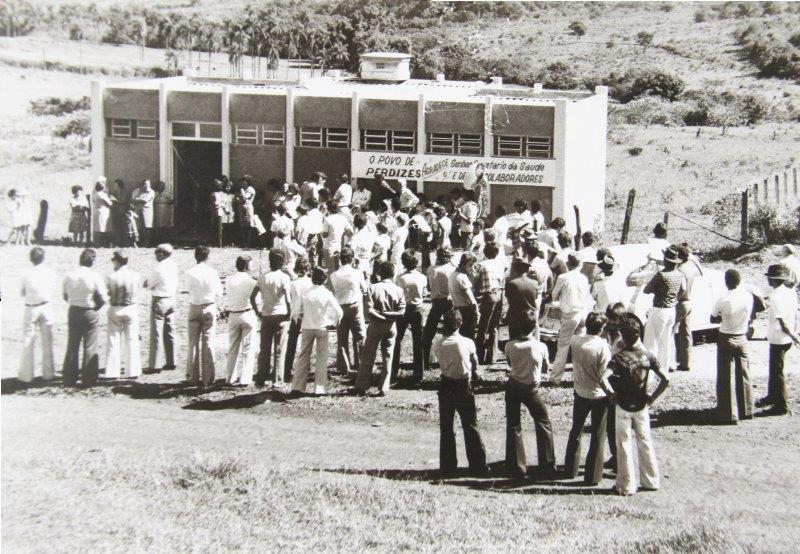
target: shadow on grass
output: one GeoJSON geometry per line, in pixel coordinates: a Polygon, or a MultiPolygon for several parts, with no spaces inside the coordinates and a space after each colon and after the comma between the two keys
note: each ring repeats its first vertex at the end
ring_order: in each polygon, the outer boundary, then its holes
{"type": "Polygon", "coordinates": [[[715,408],[705,408],[703,409],[682,409],[668,410],[656,413],[651,418],[651,427],[656,428],[672,426],[723,426],[724,424],[719,422],[715,408]]]}
{"type": "Polygon", "coordinates": [[[274,402],[285,402],[287,399],[285,394],[280,391],[264,391],[251,394],[239,395],[227,399],[215,400],[205,399],[192,402],[181,409],[190,410],[205,410],[210,411],[232,409],[249,409],[269,401],[274,402]]]}
{"type": "Polygon", "coordinates": [[[524,478],[505,476],[504,462],[489,463],[490,471],[488,476],[474,476],[465,468],[459,468],[456,473],[443,476],[438,469],[372,469],[364,470],[341,468],[343,469],[324,469],[325,472],[347,475],[360,475],[397,481],[425,482],[435,486],[452,486],[463,487],[473,490],[504,493],[541,495],[590,495],[600,496],[613,494],[611,488],[588,487],[581,482],[554,479],[552,475],[539,472],[537,468],[531,468],[524,478]]]}
{"type": "Polygon", "coordinates": [[[5,378],[0,381],[0,394],[7,395],[22,393],[29,390],[44,389],[86,390],[116,387],[123,383],[127,385],[136,385],[135,381],[122,378],[120,379],[105,379],[101,377],[95,385],[87,386],[80,383],[73,386],[68,386],[64,385],[62,378],[58,377],[50,380],[46,380],[40,377],[36,377],[32,382],[23,382],[16,378],[5,378]]]}

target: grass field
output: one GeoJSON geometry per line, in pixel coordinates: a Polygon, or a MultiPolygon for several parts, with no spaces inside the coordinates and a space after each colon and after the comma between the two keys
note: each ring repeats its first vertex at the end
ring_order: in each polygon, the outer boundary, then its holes
{"type": "MultiPolygon", "coordinates": [[[[332,376],[331,396],[287,401],[280,390],[182,387],[183,368],[131,381],[105,382],[93,389],[62,389],[58,384],[21,387],[14,380],[20,348],[22,303],[17,291],[28,248],[4,246],[0,248],[0,328],[2,511],[0,538],[8,552],[73,551],[378,551],[715,552],[794,552],[800,539],[798,495],[800,417],[759,417],[731,428],[711,424],[715,402],[715,346],[695,346],[694,372],[677,374],[653,411],[654,440],[663,477],[662,491],[621,498],[610,495],[612,473],[595,489],[584,488],[580,481],[528,479],[514,483],[502,477],[505,438],[504,361],[491,366],[477,391],[478,417],[493,474],[488,478],[438,479],[438,415],[435,371],[416,387],[404,383],[384,399],[351,397],[339,376],[332,376]]],[[[607,73],[613,68],[654,67],[671,69],[694,87],[739,88],[761,92],[782,109],[800,98],[800,86],[784,81],[757,79],[739,56],[730,32],[739,21],[713,20],[697,25],[691,19],[699,4],[674,4],[671,12],[661,12],[657,4],[557,5],[519,22],[492,21],[442,27],[443,36],[476,36],[487,55],[514,50],[535,66],[563,58],[585,72],[607,73]],[[645,51],[629,43],[640,29],[655,32],[654,46],[645,51]],[[578,40],[565,29],[575,18],[587,23],[587,35],[578,40]]],[[[756,178],[798,162],[800,124],[773,121],[720,134],[720,130],[612,124],[609,135],[606,243],[618,242],[627,190],[638,189],[630,239],[642,240],[667,209],[712,226],[708,206],[756,178]],[[633,157],[627,150],[639,146],[642,154],[633,157]]],[[[46,96],[77,97],[88,95],[92,76],[0,65],[0,190],[23,184],[35,200],[48,199],[51,208],[47,239],[55,240],[67,234],[69,186],[93,182],[86,143],[52,137],[52,128],[69,117],[31,117],[28,101],[46,96]]],[[[554,426],[557,462],[562,462],[572,409],[572,389],[547,387],[542,390],[554,426]]],[[[98,46],[85,49],[86,65],[141,65],[137,48],[98,46]]],[[[765,392],[767,351],[762,319],[750,347],[756,399],[765,392]]],[[[726,241],[672,218],[672,238],[710,251],[726,241]]],[[[754,285],[763,286],[763,267],[777,258],[777,249],[768,248],[737,263],[754,285]]],[[[43,38],[0,41],[0,59],[35,56],[43,38]]],[[[76,267],[78,248],[47,246],[48,264],[60,273],[76,267]]],[[[787,364],[790,401],[800,404],[800,350],[791,349],[787,364]]],[[[66,306],[56,305],[55,351],[58,366],[66,344],[66,306]]],[[[211,261],[223,276],[232,272],[238,249],[212,250],[211,261]]],[[[179,365],[185,362],[186,294],[181,293],[178,312],[179,365]]],[[[141,273],[151,267],[152,251],[134,251],[130,266],[141,273]]],[[[530,466],[536,463],[531,421],[523,418],[530,466]]],[[[111,270],[111,250],[100,249],[96,270],[105,275],[111,270]]],[[[191,251],[179,249],[174,255],[182,271],[192,265],[191,251]]],[[[217,356],[224,364],[227,345],[224,324],[219,328],[217,356]]],[[[206,0],[184,10],[223,10],[206,0]]],[[[140,320],[147,321],[147,298],[139,297],[140,320]]],[[[0,201],[0,239],[8,233],[0,201]]],[[[105,350],[105,318],[102,314],[100,350],[105,350]]],[[[159,58],[159,51],[147,52],[146,65],[159,58]]],[[[785,13],[774,20],[776,26],[787,24],[785,13]]],[[[408,337],[402,357],[411,357],[408,337]]]]}

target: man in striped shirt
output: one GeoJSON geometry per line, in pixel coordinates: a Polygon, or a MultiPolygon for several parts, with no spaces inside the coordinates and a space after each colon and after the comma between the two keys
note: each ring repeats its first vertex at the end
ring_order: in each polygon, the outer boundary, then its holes
{"type": "Polygon", "coordinates": [[[502,294],[506,267],[503,259],[499,256],[499,249],[496,242],[488,242],[484,248],[485,259],[478,264],[476,294],[479,304],[479,318],[476,336],[476,346],[479,364],[493,364],[496,339],[496,332],[502,316],[502,294]]]}
{"type": "Polygon", "coordinates": [[[664,251],[664,268],[655,275],[643,289],[644,294],[653,294],[653,307],[649,313],[645,329],[643,344],[658,360],[660,368],[670,368],[675,356],[674,349],[673,331],[676,321],[676,308],[677,304],[688,300],[686,277],[677,268],[680,261],[677,249],[671,246],[664,251]]]}

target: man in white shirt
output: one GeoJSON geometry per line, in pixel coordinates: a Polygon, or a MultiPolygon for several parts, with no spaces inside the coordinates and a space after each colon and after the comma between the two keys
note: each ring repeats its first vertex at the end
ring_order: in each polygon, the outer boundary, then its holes
{"type": "Polygon", "coordinates": [[[411,218],[409,223],[409,227],[411,239],[411,247],[417,249],[421,252],[422,264],[422,270],[425,271],[430,265],[430,254],[432,229],[429,218],[432,218],[432,211],[428,210],[422,205],[418,204],[414,209],[415,213],[411,218]]]}
{"type": "Polygon", "coordinates": [[[40,338],[42,354],[41,359],[42,377],[46,380],[52,380],[55,376],[53,346],[53,331],[52,299],[57,277],[51,269],[43,264],[45,257],[45,252],[41,247],[35,246],[29,253],[29,258],[33,266],[22,274],[21,292],[25,303],[23,322],[23,347],[18,374],[18,379],[23,382],[28,383],[33,380],[35,373],[35,346],[38,334],[40,338]]]}
{"type": "Polygon", "coordinates": [[[312,198],[307,201],[308,210],[307,214],[298,220],[298,228],[302,225],[308,238],[306,245],[310,250],[310,259],[317,262],[318,265],[323,265],[323,259],[322,234],[324,232],[325,226],[324,217],[318,208],[318,201],[312,198]]]}
{"type": "Polygon", "coordinates": [[[435,208],[435,213],[438,227],[437,236],[437,248],[444,247],[448,249],[451,245],[452,221],[443,207],[439,206],[435,208]]]}
{"type": "Polygon", "coordinates": [[[372,260],[375,254],[375,233],[368,228],[366,215],[360,214],[355,214],[353,222],[355,232],[351,239],[350,244],[359,271],[364,274],[366,279],[369,279],[372,271],[372,260]]]}
{"type": "Polygon", "coordinates": [[[356,184],[357,189],[353,193],[352,200],[352,204],[357,207],[363,210],[367,210],[370,204],[372,194],[367,188],[356,184]]]}
{"type": "Polygon", "coordinates": [[[93,249],[85,249],[80,256],[80,267],[64,276],[63,285],[63,299],[69,303],[68,320],[68,341],[63,370],[63,381],[65,386],[76,386],[79,376],[83,386],[93,386],[97,381],[99,369],[99,358],[97,350],[97,341],[99,317],[98,312],[106,302],[105,287],[100,277],[90,269],[97,257],[93,249]],[[83,343],[83,365],[80,364],[81,343],[83,343]]]}
{"type": "Polygon", "coordinates": [[[112,259],[114,270],[106,279],[109,303],[107,333],[107,344],[105,376],[111,378],[137,378],[142,374],[139,341],[139,324],[137,294],[141,282],[139,274],[130,270],[128,266],[128,256],[120,249],[113,253],[112,259]]]}
{"type": "Polygon", "coordinates": [[[562,218],[558,217],[551,221],[549,228],[540,230],[537,235],[537,240],[544,243],[548,247],[558,253],[561,249],[558,238],[560,233],[566,225],[565,221],[562,218]]]}
{"type": "Polygon", "coordinates": [[[260,349],[258,357],[258,370],[255,377],[255,384],[262,388],[267,380],[271,380],[275,383],[281,383],[285,381],[285,355],[289,317],[289,310],[291,278],[283,270],[285,259],[283,253],[273,248],[269,253],[269,261],[270,271],[260,275],[251,294],[251,305],[256,313],[259,309],[255,301],[260,294],[262,303],[261,310],[260,349]]]}
{"type": "Polygon", "coordinates": [[[347,175],[342,175],[340,178],[340,183],[335,193],[333,199],[337,201],[341,210],[349,212],[349,211],[353,198],[353,189],[349,182],[349,179],[347,175]]]}
{"type": "Polygon", "coordinates": [[[800,283],[800,257],[798,257],[798,249],[794,245],[788,244],[782,245],[782,253],[784,257],[778,262],[785,267],[789,273],[789,279],[786,285],[790,288],[797,288],[800,283]]]}
{"type": "Polygon", "coordinates": [[[400,204],[401,210],[410,210],[416,206],[419,202],[418,197],[408,188],[406,180],[401,178],[398,181],[400,189],[399,194],[400,204]]]}
{"type": "Polygon", "coordinates": [[[402,212],[396,214],[397,228],[392,232],[391,239],[391,251],[390,260],[394,267],[398,269],[401,267],[402,263],[401,257],[406,248],[406,242],[408,237],[409,231],[408,223],[409,219],[408,215],[402,212]]]}
{"type": "Polygon", "coordinates": [[[559,276],[554,286],[552,297],[554,302],[558,302],[561,313],[561,322],[558,339],[557,351],[554,362],[551,380],[556,385],[560,384],[564,374],[571,338],[577,334],[581,334],[584,319],[589,310],[591,302],[588,281],[580,271],[580,260],[577,254],[573,252],[568,255],[567,262],[568,271],[559,276]]]}
{"type": "Polygon", "coordinates": [[[534,232],[537,233],[545,228],[545,219],[543,214],[541,211],[542,207],[541,202],[537,199],[535,199],[530,202],[531,225],[534,232]]]}
{"type": "Polygon", "coordinates": [[[508,232],[520,233],[523,229],[531,228],[532,218],[531,214],[527,209],[527,202],[522,197],[515,199],[513,206],[515,211],[507,216],[508,226],[508,232]]]}
{"type": "Polygon", "coordinates": [[[278,204],[275,208],[275,217],[272,222],[270,229],[271,233],[275,236],[278,232],[282,232],[284,237],[291,237],[294,231],[294,221],[287,215],[285,206],[282,204],[278,204]]]}
{"type": "Polygon", "coordinates": [[[324,221],[323,229],[324,245],[323,249],[324,253],[325,265],[329,272],[333,272],[338,268],[339,258],[339,253],[342,249],[344,237],[353,233],[353,227],[345,216],[340,211],[340,207],[337,200],[329,200],[326,204],[328,208],[328,214],[324,221]]]}
{"type": "Polygon", "coordinates": [[[752,387],[749,374],[748,345],[747,334],[754,302],[753,294],[741,285],[741,276],[736,269],[728,269],[725,274],[725,282],[729,292],[715,303],[712,314],[712,321],[720,323],[717,347],[717,384],[716,389],[718,418],[721,423],[735,424],[739,419],[752,419],[754,408],[752,396],[752,387]],[[735,381],[736,411],[732,407],[731,366],[735,364],[735,381]]]}
{"type": "Polygon", "coordinates": [[[257,282],[248,273],[251,260],[250,256],[239,256],[236,261],[236,273],[227,277],[225,287],[227,295],[229,346],[226,382],[230,384],[237,383],[244,386],[252,385],[255,363],[255,343],[253,337],[257,324],[255,313],[250,304],[250,297],[257,282]]]}
{"type": "Polygon", "coordinates": [[[601,272],[601,276],[594,281],[591,286],[591,295],[595,302],[594,310],[603,313],[605,313],[608,306],[620,302],[626,303],[627,289],[624,277],[616,271],[618,265],[612,255],[606,255],[597,265],[601,272]]]}
{"type": "Polygon", "coordinates": [[[335,298],[342,311],[341,321],[337,329],[337,359],[336,366],[338,372],[345,375],[349,372],[357,370],[359,362],[359,354],[362,348],[365,335],[365,326],[363,310],[364,299],[368,286],[364,272],[359,268],[355,268],[352,264],[355,253],[348,247],[344,247],[339,255],[341,266],[328,277],[335,298]],[[352,333],[353,357],[349,357],[348,339],[352,333]]]}
{"type": "Polygon", "coordinates": [[[769,265],[766,275],[772,291],[769,299],[768,316],[769,368],[768,392],[766,397],[757,402],[757,406],[772,405],[771,409],[767,412],[771,415],[784,415],[791,414],[788,403],[784,371],[784,361],[785,355],[793,344],[800,347],[800,337],[797,332],[798,306],[798,298],[796,292],[785,284],[792,278],[786,268],[780,264],[769,265]]]}
{"type": "Polygon", "coordinates": [[[428,284],[426,276],[417,270],[419,262],[414,249],[408,249],[401,256],[402,264],[405,271],[396,276],[395,283],[403,290],[405,303],[405,313],[397,322],[397,333],[394,348],[392,374],[391,381],[397,381],[399,373],[402,341],[406,330],[410,325],[412,338],[413,354],[413,380],[421,380],[423,376],[423,354],[422,339],[423,323],[422,304],[427,291],[428,284]]]}
{"type": "Polygon", "coordinates": [[[315,354],[315,394],[326,394],[327,388],[328,337],[329,331],[336,328],[342,318],[342,311],[333,294],[324,286],[327,279],[327,273],[322,267],[317,267],[312,270],[311,278],[313,287],[305,293],[301,299],[298,315],[302,319],[301,346],[297,369],[293,375],[291,396],[295,397],[305,393],[307,378],[310,369],[312,349],[315,354]]]}
{"type": "Polygon", "coordinates": [[[459,235],[461,243],[464,247],[469,247],[469,241],[473,232],[473,225],[479,215],[479,206],[474,200],[474,191],[468,190],[463,192],[464,204],[459,207],[457,211],[459,218],[459,235]]]}
{"type": "Polygon", "coordinates": [[[149,360],[147,373],[157,373],[162,370],[172,370],[176,367],[174,355],[175,345],[175,303],[178,279],[178,267],[172,258],[173,248],[170,244],[159,244],[155,250],[155,255],[157,263],[145,282],[143,286],[151,291],[152,298],[150,316],[149,360]],[[158,370],[157,361],[163,346],[164,364],[162,368],[158,370]]]}
{"type": "Polygon", "coordinates": [[[495,216],[496,218],[492,228],[495,232],[495,240],[501,253],[504,253],[506,242],[507,241],[510,224],[507,216],[505,207],[501,205],[498,205],[495,211],[495,216]]]}
{"type": "Polygon", "coordinates": [[[217,271],[206,263],[209,253],[208,246],[197,246],[194,255],[197,264],[184,273],[186,283],[189,294],[188,335],[187,380],[190,384],[209,385],[215,381],[216,358],[215,360],[216,327],[218,315],[217,303],[222,294],[222,285],[217,271]]]}
{"type": "Polygon", "coordinates": [[[287,380],[291,378],[291,375],[301,331],[300,302],[304,294],[313,287],[310,276],[311,266],[307,258],[301,257],[295,261],[293,274],[295,276],[291,283],[290,290],[290,313],[291,319],[289,325],[286,346],[286,353],[284,361],[284,375],[287,380]]]}

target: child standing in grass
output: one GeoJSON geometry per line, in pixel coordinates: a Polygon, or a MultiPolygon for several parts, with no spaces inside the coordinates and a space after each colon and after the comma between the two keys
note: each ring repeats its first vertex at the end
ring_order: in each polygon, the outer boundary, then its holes
{"type": "Polygon", "coordinates": [[[659,472],[650,431],[649,407],[666,389],[669,382],[656,357],[644,347],[640,339],[640,329],[637,321],[631,317],[626,317],[620,327],[620,334],[623,342],[622,349],[613,356],[609,366],[613,373],[609,380],[613,388],[611,399],[616,405],[615,416],[617,460],[617,475],[614,489],[616,493],[625,496],[633,495],[637,490],[637,483],[634,473],[633,444],[635,440],[639,463],[639,484],[643,490],[655,491],[660,487],[659,472]],[[658,386],[652,395],[647,393],[648,377],[651,370],[659,377],[658,386]]]}
{"type": "Polygon", "coordinates": [[[443,336],[434,341],[433,350],[440,364],[441,378],[438,394],[440,417],[440,470],[443,476],[452,475],[457,470],[457,458],[454,425],[454,415],[458,412],[464,433],[465,444],[470,472],[475,475],[485,475],[489,472],[486,462],[486,452],[477,425],[477,416],[475,400],[471,385],[471,374],[476,372],[478,362],[475,344],[472,340],[459,334],[462,321],[461,315],[456,309],[452,309],[443,316],[443,336]]]}

